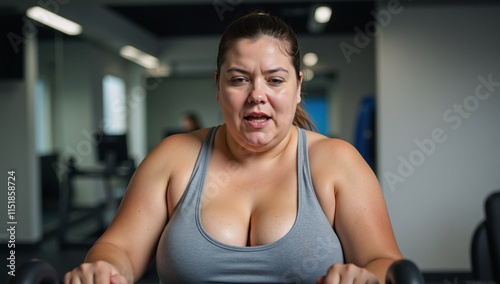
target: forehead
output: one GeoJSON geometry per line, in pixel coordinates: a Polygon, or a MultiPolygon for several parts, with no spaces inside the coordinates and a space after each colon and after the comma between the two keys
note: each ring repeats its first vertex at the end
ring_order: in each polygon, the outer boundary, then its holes
{"type": "Polygon", "coordinates": [[[289,47],[289,43],[286,41],[278,39],[268,36],[262,36],[257,38],[243,38],[236,40],[228,50],[226,56],[226,60],[253,59],[265,57],[270,57],[277,60],[282,59],[280,60],[287,59],[291,64],[291,57],[288,52],[289,47]]]}

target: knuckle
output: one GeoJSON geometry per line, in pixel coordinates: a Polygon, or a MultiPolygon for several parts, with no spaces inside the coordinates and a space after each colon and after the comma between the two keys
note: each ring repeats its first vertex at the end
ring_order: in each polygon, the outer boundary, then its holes
{"type": "Polygon", "coordinates": [[[105,267],[105,262],[101,260],[99,260],[95,262],[94,265],[96,268],[101,268],[105,267]]]}
{"type": "Polygon", "coordinates": [[[79,265],[77,269],[82,272],[86,272],[88,270],[89,266],[89,264],[87,263],[83,263],[79,265]]]}
{"type": "Polygon", "coordinates": [[[335,271],[339,269],[337,268],[341,266],[341,264],[336,263],[338,264],[334,264],[329,267],[328,271],[329,273],[333,273],[335,271]]]}
{"type": "Polygon", "coordinates": [[[345,265],[346,271],[350,272],[354,272],[359,268],[354,264],[350,263],[345,265]]]}

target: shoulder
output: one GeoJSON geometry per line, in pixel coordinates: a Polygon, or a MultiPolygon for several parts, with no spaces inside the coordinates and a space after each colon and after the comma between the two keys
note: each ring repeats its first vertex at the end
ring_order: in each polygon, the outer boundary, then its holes
{"type": "Polygon", "coordinates": [[[351,162],[359,162],[362,157],[354,146],[348,142],[344,140],[335,138],[331,138],[315,132],[310,131],[306,131],[308,148],[310,159],[321,158],[323,161],[327,158],[336,158],[330,162],[338,162],[342,163],[351,162]]]}
{"type": "Polygon", "coordinates": [[[204,140],[208,133],[211,128],[205,128],[197,130],[191,132],[174,134],[169,136],[165,138],[158,144],[156,148],[163,150],[167,150],[173,148],[177,148],[177,150],[181,149],[188,148],[195,146],[201,146],[204,140]]]}
{"type": "Polygon", "coordinates": [[[335,190],[339,189],[339,185],[352,183],[353,180],[365,179],[367,178],[371,179],[374,175],[373,171],[353,145],[346,141],[340,139],[327,137],[318,133],[307,131],[308,147],[309,159],[312,177],[318,182],[326,182],[329,184],[335,184],[335,190]]]}
{"type": "Polygon", "coordinates": [[[142,163],[156,168],[164,173],[176,167],[184,161],[189,160],[193,157],[196,158],[206,136],[211,128],[204,128],[192,132],[175,134],[165,138],[151,150],[142,163]]]}

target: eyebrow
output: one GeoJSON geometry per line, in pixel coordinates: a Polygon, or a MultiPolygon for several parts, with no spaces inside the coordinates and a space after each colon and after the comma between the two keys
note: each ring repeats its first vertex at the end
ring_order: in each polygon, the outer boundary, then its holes
{"type": "MultiPolygon", "coordinates": [[[[233,72],[238,72],[244,74],[250,74],[250,72],[242,68],[236,67],[232,67],[227,70],[226,73],[233,72]]],[[[270,74],[278,72],[284,72],[289,73],[288,70],[285,69],[281,67],[278,67],[276,68],[264,71],[264,74],[270,74]]]]}

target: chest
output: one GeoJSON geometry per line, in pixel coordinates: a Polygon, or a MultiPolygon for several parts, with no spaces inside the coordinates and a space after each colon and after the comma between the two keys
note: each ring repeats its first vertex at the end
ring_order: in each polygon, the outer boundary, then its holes
{"type": "Polygon", "coordinates": [[[288,233],[294,224],[297,214],[298,195],[297,170],[296,163],[280,163],[280,166],[274,165],[267,167],[252,167],[252,170],[235,164],[221,163],[214,161],[209,168],[202,193],[200,214],[202,224],[206,232],[213,238],[223,243],[238,246],[252,246],[268,244],[277,241],[288,233]]]}

